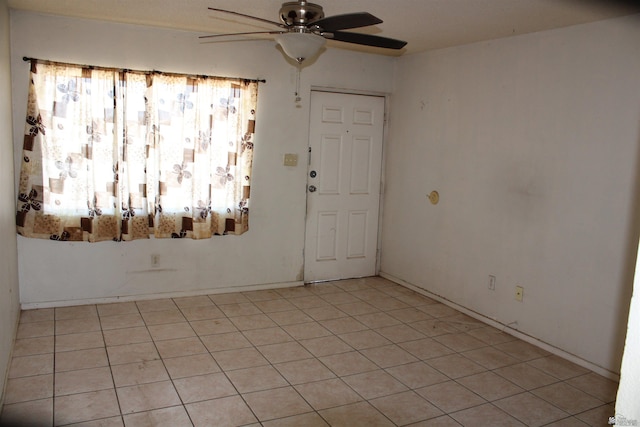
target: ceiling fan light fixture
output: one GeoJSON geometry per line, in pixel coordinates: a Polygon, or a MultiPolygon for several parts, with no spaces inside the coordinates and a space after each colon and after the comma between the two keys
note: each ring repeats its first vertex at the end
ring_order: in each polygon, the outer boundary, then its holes
{"type": "Polygon", "coordinates": [[[275,37],[276,41],[282,48],[286,55],[300,63],[307,59],[317,55],[320,50],[326,43],[326,39],[323,37],[312,33],[304,32],[290,32],[280,34],[275,37]]]}

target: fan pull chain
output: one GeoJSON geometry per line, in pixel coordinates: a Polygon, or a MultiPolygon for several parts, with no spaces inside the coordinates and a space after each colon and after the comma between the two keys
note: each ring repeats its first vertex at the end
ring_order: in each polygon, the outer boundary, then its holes
{"type": "Polygon", "coordinates": [[[298,105],[301,101],[300,92],[300,86],[301,66],[299,65],[295,68],[297,69],[296,76],[295,100],[295,101],[298,105]]]}

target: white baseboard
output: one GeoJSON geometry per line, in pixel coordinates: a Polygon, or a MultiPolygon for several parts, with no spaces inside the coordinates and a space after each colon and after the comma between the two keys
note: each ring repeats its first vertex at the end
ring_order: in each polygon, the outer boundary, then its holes
{"type": "Polygon", "coordinates": [[[245,292],[304,286],[304,281],[295,281],[293,282],[287,282],[241,286],[237,286],[217,288],[189,291],[183,291],[147,294],[110,297],[70,300],[28,303],[21,303],[21,310],[75,306],[93,304],[102,304],[122,302],[150,300],[169,298],[174,298],[216,294],[238,292],[245,292]]]}
{"type": "Polygon", "coordinates": [[[443,297],[433,293],[418,286],[405,281],[387,273],[381,272],[378,274],[384,278],[435,300],[453,308],[488,325],[499,329],[513,336],[545,350],[557,356],[590,370],[605,377],[616,381],[620,381],[620,375],[610,370],[583,359],[577,356],[520,331],[512,328],[508,325],[502,323],[479,313],[457,304],[443,297]]]}

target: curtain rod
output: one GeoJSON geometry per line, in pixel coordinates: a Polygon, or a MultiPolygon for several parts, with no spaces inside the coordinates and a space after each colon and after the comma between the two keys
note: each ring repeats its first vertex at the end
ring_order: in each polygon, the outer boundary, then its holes
{"type": "Polygon", "coordinates": [[[214,78],[219,78],[229,80],[241,80],[247,82],[266,83],[266,79],[250,79],[238,77],[226,77],[190,74],[166,72],[156,70],[150,71],[136,70],[113,67],[107,67],[88,65],[77,64],[38,59],[24,56],[22,61],[29,62],[34,62],[55,65],[71,65],[91,69],[123,71],[124,72],[129,71],[145,73],[154,73],[168,75],[193,77],[214,78]]]}

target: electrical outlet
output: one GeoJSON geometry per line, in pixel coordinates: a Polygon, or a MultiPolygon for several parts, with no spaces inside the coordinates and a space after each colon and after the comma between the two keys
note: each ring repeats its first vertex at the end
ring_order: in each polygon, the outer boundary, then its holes
{"type": "Polygon", "coordinates": [[[523,300],[523,298],[524,290],[522,286],[516,286],[515,293],[515,299],[518,301],[522,302],[523,300]]]}
{"type": "Polygon", "coordinates": [[[496,277],[493,275],[489,275],[489,282],[488,289],[491,290],[495,290],[496,281],[496,277]]]}

